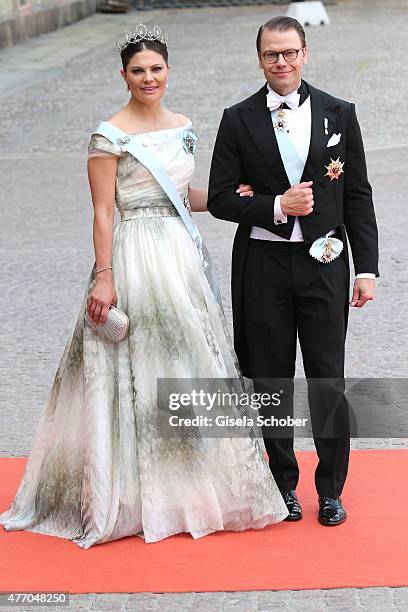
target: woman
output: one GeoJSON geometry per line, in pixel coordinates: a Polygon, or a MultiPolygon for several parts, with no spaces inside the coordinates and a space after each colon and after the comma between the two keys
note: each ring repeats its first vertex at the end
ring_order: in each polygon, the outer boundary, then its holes
{"type": "MultiPolygon", "coordinates": [[[[264,445],[255,436],[208,438],[179,427],[178,436],[162,435],[157,396],[157,379],[240,378],[227,333],[224,316],[204,271],[200,254],[174,205],[146,167],[120,145],[97,132],[92,135],[89,146],[88,173],[94,209],[94,234],[95,260],[74,333],[65,350],[46,407],[41,416],[26,470],[11,508],[0,516],[6,530],[23,529],[70,539],[81,548],[135,534],[152,543],[176,533],[189,532],[195,539],[215,531],[260,528],[283,519],[289,514],[263,455],[264,445]],[[103,339],[86,321],[86,314],[97,324],[104,324],[111,303],[129,316],[129,333],[125,339],[115,344],[103,339]],[[113,229],[114,202],[122,219],[113,229]]],[[[130,136],[157,158],[182,198],[196,211],[206,209],[206,192],[189,186],[194,170],[194,135],[190,120],[161,107],[169,71],[166,39],[157,26],[150,30],[141,25],[119,45],[123,66],[121,73],[131,94],[130,102],[107,124],[130,136]]],[[[240,192],[251,195],[251,186],[239,186],[240,192]]],[[[225,410],[233,415],[240,411],[234,406],[225,410]]]]}

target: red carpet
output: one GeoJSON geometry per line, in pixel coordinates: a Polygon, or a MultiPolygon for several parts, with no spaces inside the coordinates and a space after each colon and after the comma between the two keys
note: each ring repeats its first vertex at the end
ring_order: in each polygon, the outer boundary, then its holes
{"type": "MultiPolygon", "coordinates": [[[[405,516],[408,506],[408,450],[352,451],[348,479],[343,497],[350,518],[343,525],[333,528],[320,526],[316,520],[316,498],[314,489],[313,472],[316,461],[314,453],[301,451],[298,455],[301,466],[301,479],[298,492],[304,511],[304,519],[297,523],[284,522],[259,531],[232,533],[220,532],[195,541],[186,534],[172,537],[159,543],[146,544],[138,537],[127,538],[82,550],[68,540],[26,532],[6,532],[0,526],[0,591],[64,591],[74,593],[99,592],[157,592],[228,591],[383,586],[408,586],[408,532],[405,516]]],[[[25,458],[0,459],[0,513],[7,508],[22,474],[25,458]]]]}

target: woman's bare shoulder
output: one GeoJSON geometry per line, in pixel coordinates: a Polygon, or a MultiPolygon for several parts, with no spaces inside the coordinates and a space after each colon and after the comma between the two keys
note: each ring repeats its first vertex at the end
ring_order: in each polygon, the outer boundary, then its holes
{"type": "Polygon", "coordinates": [[[171,116],[172,123],[172,127],[182,127],[192,120],[190,120],[190,118],[182,114],[171,112],[171,114],[169,110],[169,112],[171,116]]]}
{"type": "Polygon", "coordinates": [[[118,112],[108,119],[108,122],[120,129],[126,131],[127,123],[127,117],[128,113],[127,113],[125,108],[123,109],[122,109],[118,112]]]}
{"type": "Polygon", "coordinates": [[[183,126],[187,123],[192,121],[191,120],[188,116],[181,114],[177,116],[181,117],[180,118],[181,124],[181,126],[183,126]]]}

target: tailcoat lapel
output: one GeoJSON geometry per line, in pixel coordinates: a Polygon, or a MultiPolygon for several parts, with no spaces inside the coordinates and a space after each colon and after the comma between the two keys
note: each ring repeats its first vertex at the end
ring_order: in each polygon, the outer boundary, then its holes
{"type": "MultiPolygon", "coordinates": [[[[241,117],[262,157],[271,171],[270,180],[279,184],[283,192],[290,188],[290,183],[283,164],[271,118],[270,112],[266,105],[267,86],[265,85],[248,100],[247,106],[240,109],[241,117]]],[[[338,105],[328,98],[326,94],[306,83],[309,89],[311,106],[311,137],[308,155],[300,182],[313,180],[320,167],[324,156],[327,151],[327,143],[331,135],[337,131],[337,111],[338,105]],[[326,117],[328,121],[328,134],[325,134],[324,123],[326,117]]]]}
{"type": "Polygon", "coordinates": [[[337,131],[337,111],[338,105],[329,101],[325,93],[320,91],[308,84],[310,94],[311,112],[311,137],[308,155],[302,175],[301,182],[313,180],[320,168],[322,160],[327,152],[327,144],[331,135],[337,131]],[[328,121],[328,134],[325,134],[324,121],[325,117],[328,121]]]}
{"type": "Polygon", "coordinates": [[[270,179],[274,182],[278,182],[284,192],[291,187],[280,154],[271,118],[271,114],[266,104],[267,87],[266,83],[258,92],[251,97],[246,108],[240,109],[241,116],[257,148],[271,171],[270,179]]]}

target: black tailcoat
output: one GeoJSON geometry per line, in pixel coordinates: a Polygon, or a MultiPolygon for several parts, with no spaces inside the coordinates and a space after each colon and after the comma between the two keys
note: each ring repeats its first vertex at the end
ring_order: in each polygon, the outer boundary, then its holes
{"type": "MultiPolygon", "coordinates": [[[[290,186],[280,154],[269,110],[266,105],[267,88],[266,83],[259,91],[245,100],[225,110],[220,124],[213,155],[210,174],[208,208],[213,216],[239,224],[234,241],[232,260],[232,295],[235,347],[244,375],[251,376],[242,322],[242,287],[245,261],[251,227],[260,226],[289,240],[296,217],[289,216],[286,224],[274,225],[274,196],[283,194],[290,186]],[[252,198],[242,198],[235,192],[239,183],[252,184],[255,194],[252,198]]],[[[351,248],[355,273],[370,272],[378,276],[378,234],[372,199],[372,191],[368,180],[363,143],[354,104],[334,97],[307,84],[310,93],[312,118],[310,147],[301,182],[313,180],[314,208],[312,215],[298,217],[305,242],[309,243],[338,227],[344,243],[347,261],[347,237],[351,248]],[[339,179],[330,180],[325,166],[339,158],[345,165],[339,179]],[[341,133],[340,141],[335,147],[326,147],[333,133],[341,133]],[[325,133],[325,118],[328,125],[328,134],[325,133]]]]}

